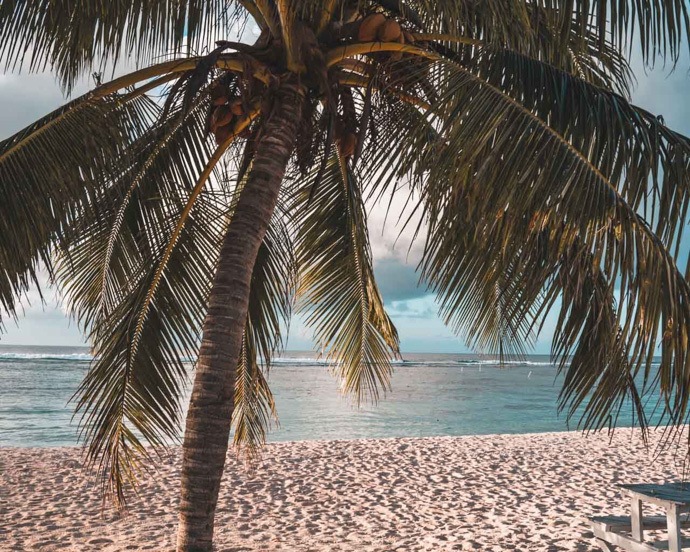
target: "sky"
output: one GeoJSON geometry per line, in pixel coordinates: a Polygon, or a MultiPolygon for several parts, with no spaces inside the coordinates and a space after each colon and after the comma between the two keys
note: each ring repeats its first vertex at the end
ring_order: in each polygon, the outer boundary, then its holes
{"type": "MultiPolygon", "coordinates": [[[[462,339],[451,332],[438,316],[438,308],[433,297],[417,285],[418,279],[415,268],[420,256],[420,244],[416,244],[410,249],[409,235],[399,236],[399,227],[395,227],[395,219],[385,220],[385,205],[370,205],[368,214],[377,281],[389,313],[399,332],[402,352],[464,353],[469,351],[462,339]]],[[[31,74],[25,72],[20,74],[0,74],[0,140],[5,139],[66,101],[58,85],[49,73],[31,74]]],[[[656,114],[663,115],[666,124],[675,130],[690,136],[690,103],[688,99],[690,80],[690,60],[686,54],[672,73],[668,67],[658,67],[652,71],[643,71],[639,63],[634,64],[638,81],[633,97],[633,102],[656,114]]],[[[41,302],[37,292],[32,292],[24,302],[24,313],[17,322],[6,320],[5,332],[0,335],[0,344],[31,345],[83,345],[87,343],[76,325],[67,317],[54,289],[47,293],[45,304],[41,302]]],[[[311,333],[300,318],[295,318],[291,323],[287,346],[291,350],[312,350],[311,333]]],[[[549,353],[552,323],[548,319],[544,330],[537,342],[534,353],[549,353]]],[[[89,83],[83,83],[75,90],[77,94],[85,91],[89,83]]]]}

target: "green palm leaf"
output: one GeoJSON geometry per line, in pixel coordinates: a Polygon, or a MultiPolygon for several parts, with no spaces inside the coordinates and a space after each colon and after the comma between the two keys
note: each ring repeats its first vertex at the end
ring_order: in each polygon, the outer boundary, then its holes
{"type": "Polygon", "coordinates": [[[383,1],[381,5],[398,6],[393,12],[414,12],[427,32],[452,34],[456,36],[469,36],[525,53],[540,42],[545,25],[556,40],[552,43],[554,50],[559,50],[561,55],[566,55],[571,36],[580,33],[582,43],[576,50],[586,49],[588,42],[598,50],[603,51],[609,41],[618,52],[629,46],[632,36],[639,36],[641,52],[645,61],[652,63],[659,57],[677,60],[690,30],[687,4],[682,0],[668,0],[651,3],[630,2],[626,0],[564,0],[541,2],[518,0],[487,0],[480,2],[467,2],[460,0],[429,2],[425,0],[383,1]],[[593,43],[581,32],[584,28],[596,39],[593,43]]]}
{"type": "Polygon", "coordinates": [[[622,97],[541,63],[506,51],[499,52],[479,51],[468,68],[496,90],[501,87],[501,93],[512,99],[553,129],[587,157],[616,187],[634,209],[639,210],[649,217],[657,233],[671,250],[678,245],[688,205],[690,154],[690,140],[666,127],[660,118],[627,102],[622,97]]]}
{"type": "Polygon", "coordinates": [[[609,37],[602,43],[598,28],[592,24],[583,25],[576,13],[570,25],[564,27],[557,22],[566,12],[559,12],[543,6],[527,2],[524,6],[527,16],[528,26],[521,25],[519,21],[507,26],[496,28],[494,20],[486,21],[480,19],[466,23],[467,33],[452,31],[438,36],[431,45],[446,56],[467,63],[474,61],[474,46],[486,51],[504,51],[552,66],[593,84],[614,90],[629,98],[634,77],[628,61],[619,48],[609,37]],[[466,40],[466,36],[475,37],[473,41],[466,40]]]}
{"type": "Polygon", "coordinates": [[[158,56],[202,51],[217,38],[226,38],[233,24],[244,21],[247,15],[240,7],[240,3],[220,1],[192,0],[173,2],[154,0],[138,0],[131,2],[115,2],[106,6],[87,0],[7,0],[0,7],[0,58],[11,68],[27,64],[31,70],[44,70],[47,66],[57,73],[64,87],[70,90],[78,77],[94,69],[102,69],[106,64],[115,65],[121,59],[133,58],[137,63],[151,62],[158,56]]]}
{"type": "Polygon", "coordinates": [[[95,343],[96,358],[79,391],[78,410],[82,414],[83,436],[89,445],[89,457],[92,462],[99,461],[107,491],[124,502],[123,483],[135,481],[136,472],[148,456],[141,439],[157,447],[177,440],[180,421],[179,400],[187,374],[185,358],[196,351],[212,274],[226,218],[229,193],[221,188],[209,188],[198,196],[179,235],[175,233],[180,217],[212,154],[205,140],[204,109],[191,111],[166,143],[158,140],[170,125],[166,120],[155,126],[123,162],[124,166],[120,176],[93,207],[85,211],[80,222],[80,239],[68,244],[62,258],[61,275],[70,304],[95,343]],[[147,175],[135,189],[136,203],[122,211],[122,202],[133,183],[139,180],[143,169],[147,175]],[[165,257],[166,268],[162,278],[156,278],[160,264],[165,257]],[[109,252],[108,239],[117,228],[115,245],[109,252]],[[107,297],[102,297],[104,273],[108,275],[107,297]]]}
{"type": "Polygon", "coordinates": [[[561,313],[570,313],[568,321],[560,324],[554,338],[553,350],[555,355],[571,358],[570,363],[561,367],[564,374],[564,381],[559,397],[559,408],[566,411],[569,419],[578,417],[578,425],[583,428],[615,427],[619,415],[626,402],[630,401],[633,417],[645,431],[650,421],[645,409],[646,396],[650,390],[646,380],[640,388],[635,380],[637,370],[630,364],[628,344],[621,333],[620,322],[612,283],[601,270],[597,270],[592,258],[585,254],[573,255],[574,249],[563,256],[558,275],[562,304],[561,313]],[[576,274],[579,281],[573,281],[576,274]]]}
{"type": "Polygon", "coordinates": [[[306,207],[312,183],[310,179],[298,189],[295,209],[306,210],[298,224],[296,248],[300,275],[298,293],[300,310],[307,314],[307,323],[314,327],[317,343],[333,362],[345,392],[353,394],[358,404],[367,397],[376,400],[381,389],[387,390],[392,371],[390,359],[399,353],[397,332],[385,311],[382,300],[375,282],[366,226],[366,217],[359,184],[354,172],[344,160],[333,156],[329,161],[322,181],[316,189],[311,206],[306,207]]]}
{"type": "MultiPolygon", "coordinates": [[[[469,312],[485,318],[497,303],[485,300],[496,293],[495,267],[512,267],[509,272],[521,285],[507,297],[512,319],[530,329],[553,306],[557,295],[566,297],[558,323],[554,352],[568,371],[561,404],[576,407],[588,393],[596,394],[585,410],[585,424],[602,424],[613,405],[609,385],[634,395],[634,377],[643,369],[643,386],[652,385],[651,359],[657,346],[661,347],[662,360],[658,375],[667,418],[674,423],[682,421],[689,396],[683,384],[688,359],[686,346],[690,321],[688,285],[662,239],[650,227],[634,204],[639,192],[630,193],[632,204],[624,197],[632,190],[645,188],[649,172],[642,169],[640,179],[621,186],[605,174],[620,174],[598,166],[601,156],[590,159],[575,146],[567,125],[563,134],[509,96],[462,69],[450,77],[455,83],[446,103],[436,107],[445,117],[439,123],[442,144],[427,148],[423,171],[417,170],[418,188],[423,190],[429,229],[422,274],[440,296],[443,309],[457,325],[473,324],[469,312]],[[601,292],[620,280],[619,304],[625,304],[628,314],[624,324],[619,309],[612,323],[613,301],[601,292]],[[610,359],[598,373],[599,379],[591,379],[593,358],[610,359]],[[589,292],[582,288],[589,269],[591,282],[589,292]],[[521,143],[525,148],[515,149],[514,143],[521,143]],[[576,263],[584,256],[588,263],[576,263]]],[[[659,126],[647,127],[645,118],[639,126],[634,126],[624,146],[634,152],[635,138],[644,139],[643,129],[668,136],[675,147],[684,148],[684,139],[659,126]]],[[[654,156],[649,164],[663,163],[666,151],[660,138],[658,152],[646,147],[645,154],[654,156]]],[[[682,205],[688,200],[685,186],[675,183],[674,191],[682,205]]],[[[614,120],[608,147],[623,130],[614,120]]],[[[492,340],[493,325],[485,339],[492,340]]]]}
{"type": "Polygon", "coordinates": [[[129,147],[145,130],[155,114],[154,106],[145,98],[133,96],[124,101],[114,95],[101,98],[87,94],[48,115],[0,144],[0,231],[3,237],[0,248],[0,305],[10,313],[15,313],[17,297],[36,281],[36,270],[40,263],[52,273],[51,251],[54,243],[68,238],[83,206],[89,204],[100,191],[113,172],[113,160],[126,155],[129,147]]]}

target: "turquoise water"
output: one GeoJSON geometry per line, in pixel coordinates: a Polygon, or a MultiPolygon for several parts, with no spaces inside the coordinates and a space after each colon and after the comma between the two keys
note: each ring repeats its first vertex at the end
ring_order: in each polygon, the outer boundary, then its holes
{"type": "MultiPolygon", "coordinates": [[[[269,441],[435,436],[562,431],[569,429],[563,415],[558,416],[556,403],[559,386],[555,368],[546,356],[534,356],[525,361],[500,366],[493,360],[472,355],[416,354],[405,355],[405,361],[397,364],[392,389],[377,405],[366,405],[359,410],[339,394],[337,382],[324,364],[316,360],[312,354],[289,352],[276,363],[268,377],[276,399],[281,424],[269,433],[269,441]]],[[[0,346],[0,446],[60,446],[77,444],[77,425],[72,419],[73,408],[69,401],[87,370],[90,358],[87,349],[70,347],[22,347],[0,346]]],[[[630,419],[622,415],[618,425],[629,425],[630,419]]]]}

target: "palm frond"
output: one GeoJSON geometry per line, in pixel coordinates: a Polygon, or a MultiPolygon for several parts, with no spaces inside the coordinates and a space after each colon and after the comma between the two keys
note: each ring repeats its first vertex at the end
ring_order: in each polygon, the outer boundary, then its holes
{"type": "Polygon", "coordinates": [[[631,206],[645,215],[668,248],[677,251],[687,210],[690,190],[690,140],[666,127],[660,118],[628,102],[621,96],[568,75],[547,65],[505,51],[498,54],[494,52],[479,52],[472,63],[470,71],[498,91],[517,103],[555,131],[601,171],[631,206]]]}
{"type": "Polygon", "coordinates": [[[445,298],[440,311],[445,321],[456,333],[465,334],[465,342],[475,350],[500,356],[501,360],[505,357],[523,358],[533,347],[536,341],[536,333],[533,327],[534,319],[540,307],[540,295],[524,297],[529,287],[524,285],[521,274],[514,263],[507,263],[501,258],[493,258],[493,270],[489,270],[480,262],[472,262],[472,258],[480,252],[471,250],[460,254],[467,256],[469,261],[462,271],[457,271],[452,280],[436,288],[436,292],[445,298]],[[452,289],[452,300],[443,293],[452,289]]]}
{"type": "MultiPolygon", "coordinates": [[[[373,170],[379,170],[376,152],[386,158],[387,168],[394,168],[399,176],[411,168],[409,151],[413,148],[432,148],[445,147],[438,121],[457,120],[465,128],[473,124],[483,132],[475,142],[488,155],[493,146],[493,125],[518,113],[528,126],[534,124],[550,133],[554,140],[569,145],[600,171],[630,205],[644,214],[666,246],[677,254],[688,204],[690,185],[690,140],[665,126],[662,119],[628,102],[622,97],[544,63],[504,50],[478,49],[470,61],[457,61],[457,70],[441,62],[425,62],[426,79],[442,94],[430,109],[397,106],[406,111],[400,117],[380,124],[397,128],[397,132],[408,131],[412,120],[419,130],[407,134],[411,139],[385,145],[392,147],[393,155],[380,154],[382,148],[374,147],[373,170]],[[466,73],[461,87],[446,88],[455,70],[466,73]],[[477,105],[486,110],[489,123],[481,126],[473,111],[477,105]],[[485,103],[478,104],[478,93],[485,103]],[[496,105],[500,109],[489,112],[496,105]]],[[[402,86],[418,95],[422,93],[409,75],[401,72],[401,76],[391,80],[385,93],[388,97],[402,86]]],[[[461,174],[473,168],[462,163],[466,155],[479,154],[457,144],[462,156],[454,166],[461,174]]]]}
{"type": "Polygon", "coordinates": [[[69,243],[62,254],[60,277],[72,310],[90,332],[96,358],[78,392],[77,412],[81,413],[82,436],[88,444],[88,456],[92,465],[97,463],[107,491],[124,505],[126,484],[135,482],[137,472],[149,455],[142,442],[159,447],[178,439],[180,413],[179,402],[187,372],[185,357],[196,351],[208,293],[227,213],[228,191],[210,188],[198,195],[182,229],[178,230],[180,217],[213,155],[205,140],[205,112],[203,106],[189,112],[167,141],[161,142],[176,116],[155,125],[122,162],[121,174],[92,207],[83,212],[78,239],[69,243]],[[147,175],[133,191],[135,201],[122,212],[121,203],[144,169],[147,175]],[[155,279],[164,256],[167,267],[163,276],[155,279]],[[108,244],[113,228],[118,228],[111,250],[108,244]],[[152,297],[148,292],[155,280],[157,289],[152,297]],[[147,307],[145,319],[140,320],[144,303],[147,307]]]}
{"type": "Polygon", "coordinates": [[[438,35],[438,39],[434,40],[436,35],[418,35],[420,40],[427,36],[432,40],[432,48],[445,57],[456,61],[465,66],[474,66],[481,65],[496,70],[500,60],[508,64],[510,69],[517,63],[530,63],[532,67],[541,71],[548,66],[553,70],[566,73],[583,81],[605,90],[611,90],[629,100],[635,79],[632,69],[626,57],[608,42],[601,48],[592,43],[598,39],[590,33],[574,33],[571,44],[560,46],[561,37],[551,35],[553,28],[540,34],[541,39],[537,45],[531,45],[525,49],[517,49],[509,45],[497,45],[486,42],[455,39],[448,35],[438,35]]]}
{"type": "Polygon", "coordinates": [[[0,7],[0,60],[11,70],[26,65],[32,70],[42,70],[48,67],[55,71],[64,87],[70,89],[78,77],[93,69],[102,70],[106,65],[114,66],[122,59],[133,58],[138,63],[147,63],[159,56],[204,51],[217,38],[226,38],[233,24],[241,23],[248,17],[240,3],[215,0],[188,0],[177,2],[143,0],[110,3],[106,6],[87,0],[7,0],[0,7]]]}
{"type": "Polygon", "coordinates": [[[333,363],[345,392],[353,394],[358,403],[368,397],[376,401],[380,391],[388,388],[392,370],[390,359],[399,353],[398,335],[386,312],[374,278],[366,224],[366,217],[359,184],[354,172],[344,159],[335,156],[330,158],[321,183],[315,189],[311,205],[306,208],[311,188],[311,179],[297,191],[296,208],[303,218],[298,221],[296,248],[300,277],[298,290],[299,308],[307,314],[307,323],[314,327],[318,345],[333,363]]]}
{"type": "Polygon", "coordinates": [[[35,276],[38,263],[42,263],[52,273],[51,252],[55,243],[66,239],[80,211],[101,189],[112,173],[112,160],[126,155],[129,147],[145,130],[155,115],[154,105],[144,97],[132,97],[126,101],[115,95],[99,98],[86,95],[71,102],[0,143],[0,233],[0,304],[8,313],[15,314],[17,298],[33,283],[37,284],[35,276]]]}
{"type": "Polygon", "coordinates": [[[376,136],[371,136],[362,161],[373,178],[373,189],[388,189],[398,178],[409,178],[412,192],[421,195],[429,231],[421,273],[439,296],[445,320],[477,346],[499,353],[507,345],[515,352],[536,333],[559,296],[564,298],[553,351],[566,375],[560,406],[588,428],[612,423],[625,399],[631,399],[640,424],[646,425],[641,402],[644,394],[658,384],[666,421],[681,423],[689,400],[681,388],[688,360],[685,346],[688,320],[688,286],[674,261],[688,199],[688,139],[668,129],[658,118],[626,102],[623,98],[552,67],[513,53],[519,60],[506,63],[506,51],[494,58],[495,50],[469,64],[437,70],[427,61],[427,78],[437,86],[438,98],[429,109],[402,100],[396,89],[416,90],[406,74],[377,89],[376,136]],[[660,345],[664,362],[656,373],[651,359],[660,345]],[[620,286],[617,301],[613,299],[613,285],[620,286]]]}
{"type": "MultiPolygon", "coordinates": [[[[438,138],[425,146],[429,134],[421,131],[415,138],[417,149],[407,143],[407,151],[427,150],[415,173],[416,188],[423,193],[429,231],[422,268],[424,277],[438,294],[451,323],[477,327],[472,311],[481,321],[497,303],[485,300],[496,292],[496,267],[509,268],[514,290],[501,295],[508,300],[512,319],[525,329],[533,327],[553,307],[559,294],[566,298],[558,321],[555,351],[568,375],[561,406],[577,406],[585,394],[596,393],[585,411],[584,423],[594,427],[608,419],[616,395],[604,390],[613,383],[632,397],[635,377],[640,373],[645,387],[658,383],[667,421],[682,423],[690,397],[682,382],[690,370],[687,343],[690,320],[690,289],[667,246],[673,232],[655,233],[638,210],[638,190],[646,190],[652,170],[617,172],[602,161],[601,151],[633,151],[639,138],[650,166],[664,162],[666,135],[676,148],[685,148],[686,139],[658,126],[646,125],[651,120],[627,105],[613,111],[610,127],[602,117],[597,124],[607,132],[587,142],[559,119],[537,116],[514,98],[459,67],[449,94],[436,106],[438,138]],[[620,281],[619,304],[625,306],[627,317],[615,310],[609,297],[602,294],[620,281]],[[629,109],[638,125],[631,129],[615,122],[620,112],[629,109]],[[662,361],[655,376],[651,361],[658,345],[661,349],[662,361]],[[594,373],[591,363],[594,358],[610,360],[594,373]],[[645,143],[645,132],[661,134],[665,137],[645,143]],[[613,178],[626,176],[623,185],[613,178]],[[602,144],[597,154],[592,144],[602,144]],[[593,283],[583,289],[588,277],[593,283]],[[553,278],[556,273],[570,277],[553,278]],[[575,262],[584,256],[588,262],[575,262]]],[[[687,184],[683,181],[668,183],[669,189],[682,205],[687,201],[687,184]]],[[[487,340],[495,333],[490,324],[479,335],[488,329],[487,340]]],[[[666,208],[664,202],[656,202],[655,211],[666,208]]]]}
{"type": "Polygon", "coordinates": [[[630,363],[628,345],[621,332],[614,291],[613,284],[598,267],[590,255],[573,248],[563,254],[556,277],[562,303],[561,316],[568,312],[568,320],[558,326],[553,343],[553,356],[570,359],[568,363],[560,365],[565,378],[559,395],[559,407],[567,413],[568,419],[577,419],[579,426],[585,429],[615,427],[623,407],[629,402],[634,419],[642,427],[644,437],[650,420],[645,408],[645,397],[652,389],[644,381],[640,386],[636,380],[637,371],[630,363]]]}
{"type": "Polygon", "coordinates": [[[632,50],[633,37],[639,37],[640,50],[646,63],[653,63],[657,57],[677,61],[690,30],[688,6],[684,0],[666,0],[658,2],[630,2],[626,0],[550,0],[546,2],[539,2],[520,0],[487,0],[480,2],[466,2],[462,0],[443,1],[443,9],[439,9],[438,3],[421,0],[409,0],[403,3],[416,11],[426,32],[435,32],[479,38],[494,45],[509,45],[513,49],[524,53],[539,42],[544,25],[548,26],[555,37],[561,37],[560,52],[565,53],[572,37],[580,32],[582,43],[578,50],[586,48],[585,42],[590,40],[581,30],[588,29],[587,35],[597,38],[592,45],[603,51],[608,41],[618,51],[632,50]]]}

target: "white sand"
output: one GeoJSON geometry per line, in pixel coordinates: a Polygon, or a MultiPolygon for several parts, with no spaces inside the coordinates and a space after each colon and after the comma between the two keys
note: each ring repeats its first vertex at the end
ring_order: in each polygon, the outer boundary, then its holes
{"type": "MultiPolygon", "coordinates": [[[[459,550],[504,551],[599,550],[583,520],[595,513],[628,514],[628,500],[614,485],[618,482],[662,482],[680,477],[684,450],[670,450],[654,460],[653,451],[645,449],[637,432],[618,430],[611,445],[606,434],[586,437],[575,433],[287,443],[268,445],[263,463],[249,473],[232,457],[226,471],[217,519],[217,550],[224,552],[258,550],[320,551],[459,550]]],[[[0,551],[17,550],[172,550],[175,538],[179,451],[174,453],[141,488],[128,516],[119,520],[111,510],[101,515],[97,486],[81,471],[79,449],[20,449],[0,448],[0,551]]]]}

